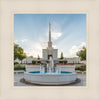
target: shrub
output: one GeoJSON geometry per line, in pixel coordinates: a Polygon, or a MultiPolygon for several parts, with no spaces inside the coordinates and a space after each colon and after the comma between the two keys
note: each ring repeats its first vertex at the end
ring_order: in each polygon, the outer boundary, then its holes
{"type": "Polygon", "coordinates": [[[86,71],[86,65],[82,65],[80,68],[80,71],[86,71]]]}
{"type": "Polygon", "coordinates": [[[83,66],[77,67],[76,66],[75,70],[86,71],[86,65],[81,65],[83,66]]]}
{"type": "Polygon", "coordinates": [[[80,70],[80,67],[76,67],[75,70],[80,70]]]}
{"type": "Polygon", "coordinates": [[[14,65],[14,68],[18,66],[16,65],[14,65]]]}
{"type": "Polygon", "coordinates": [[[65,65],[66,63],[67,65],[67,61],[63,61],[65,65]]]}
{"type": "Polygon", "coordinates": [[[49,63],[49,61],[45,61],[48,63],[49,63]]]}
{"type": "Polygon", "coordinates": [[[16,64],[20,64],[18,62],[14,62],[14,66],[16,64]]]}
{"type": "Polygon", "coordinates": [[[37,63],[41,63],[41,61],[37,61],[37,63]]]}
{"type": "Polygon", "coordinates": [[[63,61],[59,61],[59,63],[63,63],[63,61]]]}
{"type": "Polygon", "coordinates": [[[32,61],[32,64],[36,64],[36,61],[32,61]]]}
{"type": "Polygon", "coordinates": [[[19,66],[14,65],[14,70],[25,70],[25,67],[19,66]]]}

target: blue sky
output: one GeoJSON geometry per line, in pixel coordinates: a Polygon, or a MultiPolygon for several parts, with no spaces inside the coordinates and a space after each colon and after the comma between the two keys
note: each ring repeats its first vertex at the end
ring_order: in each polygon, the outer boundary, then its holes
{"type": "Polygon", "coordinates": [[[58,49],[58,55],[59,57],[62,51],[65,57],[74,57],[76,56],[76,52],[82,48],[84,46],[86,46],[86,14],[15,14],[14,17],[14,42],[18,44],[23,48],[25,52],[28,56],[32,55],[33,57],[37,57],[38,53],[41,58],[42,56],[42,49],[47,47],[48,38],[49,32],[49,21],[51,24],[51,33],[53,45],[53,47],[58,49]]]}

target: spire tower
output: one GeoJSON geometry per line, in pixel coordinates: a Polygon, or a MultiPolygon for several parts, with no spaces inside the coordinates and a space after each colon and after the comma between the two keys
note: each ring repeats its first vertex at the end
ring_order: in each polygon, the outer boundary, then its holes
{"type": "Polygon", "coordinates": [[[58,54],[58,49],[54,49],[52,46],[52,42],[51,31],[51,25],[52,24],[48,23],[48,47],[45,49],[43,49],[43,60],[45,61],[49,61],[51,56],[53,60],[57,60],[58,54]]]}
{"type": "Polygon", "coordinates": [[[51,36],[51,24],[49,22],[49,36],[48,47],[49,49],[52,48],[51,36]]]}
{"type": "Polygon", "coordinates": [[[51,42],[51,24],[49,22],[49,42],[51,42]]]}

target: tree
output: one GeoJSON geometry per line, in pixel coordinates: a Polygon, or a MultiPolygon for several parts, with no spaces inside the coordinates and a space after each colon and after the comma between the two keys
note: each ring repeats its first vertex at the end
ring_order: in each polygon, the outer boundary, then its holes
{"type": "Polygon", "coordinates": [[[18,59],[22,61],[25,57],[26,59],[26,54],[24,52],[23,48],[22,48],[17,44],[14,43],[14,60],[18,58],[18,59]]]}
{"type": "Polygon", "coordinates": [[[22,64],[22,60],[25,58],[26,58],[26,54],[24,53],[19,55],[19,61],[20,59],[22,64]]]}
{"type": "Polygon", "coordinates": [[[14,61],[17,57],[18,58],[19,53],[18,49],[19,47],[20,46],[14,43],[14,61]]]}
{"type": "Polygon", "coordinates": [[[40,57],[38,54],[38,59],[39,61],[40,57]]]}
{"type": "Polygon", "coordinates": [[[61,56],[60,59],[61,59],[65,58],[63,56],[63,52],[61,52],[61,56]]]}
{"type": "Polygon", "coordinates": [[[86,60],[86,47],[83,47],[82,50],[81,50],[77,52],[77,57],[78,55],[81,59],[82,60],[86,60]]]}
{"type": "Polygon", "coordinates": [[[28,58],[33,58],[33,56],[29,56],[28,58]]]}

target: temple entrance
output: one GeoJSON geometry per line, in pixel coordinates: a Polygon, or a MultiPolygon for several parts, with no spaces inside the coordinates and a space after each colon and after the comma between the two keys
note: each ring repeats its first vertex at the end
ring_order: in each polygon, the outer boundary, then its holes
{"type": "Polygon", "coordinates": [[[52,55],[48,55],[48,60],[51,56],[52,58],[52,55]]]}

